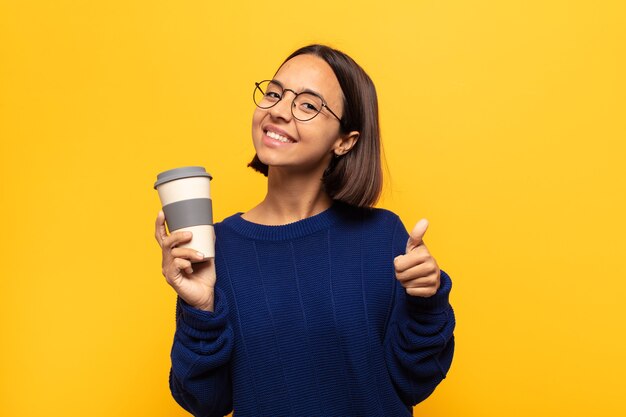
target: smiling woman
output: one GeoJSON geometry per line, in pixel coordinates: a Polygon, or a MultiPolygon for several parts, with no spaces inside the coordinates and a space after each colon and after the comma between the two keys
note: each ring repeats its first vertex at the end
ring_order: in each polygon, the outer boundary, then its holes
{"type": "MultiPolygon", "coordinates": [[[[356,132],[350,140],[349,146],[342,146],[324,170],[323,181],[326,191],[332,198],[359,206],[371,206],[378,200],[382,186],[382,176],[379,127],[378,122],[378,100],[373,82],[361,67],[350,57],[333,49],[319,45],[311,45],[300,49],[291,54],[282,64],[273,81],[281,88],[285,88],[278,78],[280,71],[292,67],[290,61],[296,58],[317,62],[317,65],[307,66],[308,71],[326,71],[312,76],[318,78],[310,81],[331,84],[321,88],[326,88],[338,93],[337,103],[328,104],[318,90],[313,89],[313,84],[304,86],[302,92],[311,92],[320,98],[323,104],[318,110],[327,120],[326,110],[338,120],[340,131],[344,136],[356,132]],[[339,117],[331,108],[336,110],[343,116],[339,117]]],[[[250,166],[267,176],[269,167],[255,156],[250,166]]],[[[259,100],[255,98],[258,107],[268,109],[280,102],[273,97],[273,106],[259,105],[259,100]]],[[[292,116],[297,92],[289,89],[294,95],[292,106],[292,116]]],[[[256,98],[259,90],[258,85],[255,89],[256,98]]],[[[304,118],[314,123],[313,118],[304,118]]]]}
{"type": "Polygon", "coordinates": [[[270,84],[270,95],[261,104],[274,104],[257,107],[253,117],[252,136],[258,160],[277,172],[272,176],[279,178],[288,175],[291,182],[294,169],[304,181],[311,192],[319,192],[319,184],[309,183],[308,178],[320,179],[329,168],[332,157],[345,157],[359,141],[359,130],[349,130],[342,126],[340,118],[335,116],[324,106],[332,106],[342,115],[344,106],[341,87],[330,66],[320,57],[309,54],[300,54],[286,61],[275,75],[275,81],[270,84]],[[292,100],[283,100],[284,94],[294,95],[292,100]],[[275,139],[276,135],[289,140],[284,141],[275,139]],[[268,137],[268,132],[275,133],[268,137]],[[295,115],[303,116],[296,119],[295,115]]]}
{"type": "Polygon", "coordinates": [[[198,416],[223,416],[234,409],[237,416],[412,416],[412,406],[429,396],[446,375],[453,358],[455,317],[448,300],[452,281],[439,267],[422,240],[429,223],[421,220],[409,235],[396,214],[372,207],[381,192],[381,168],[377,101],[374,85],[362,68],[342,52],[317,44],[294,51],[279,68],[273,79],[256,83],[254,91],[255,110],[252,122],[252,137],[256,154],[250,165],[267,176],[267,194],[259,204],[244,213],[237,213],[216,224],[215,259],[199,263],[205,256],[179,245],[190,240],[192,235],[176,232],[167,235],[162,212],[157,216],[156,237],[162,250],[164,275],[178,295],[176,332],[171,357],[170,388],[179,405],[198,416]]]}

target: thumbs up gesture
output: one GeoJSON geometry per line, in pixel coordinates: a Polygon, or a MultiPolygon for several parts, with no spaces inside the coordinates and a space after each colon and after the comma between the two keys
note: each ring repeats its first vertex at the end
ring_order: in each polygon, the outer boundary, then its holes
{"type": "Polygon", "coordinates": [[[436,293],[440,285],[440,269],[424,243],[423,239],[429,224],[426,219],[421,219],[415,226],[411,232],[407,244],[405,254],[397,256],[394,260],[394,264],[396,277],[409,295],[423,297],[430,297],[436,293]]]}

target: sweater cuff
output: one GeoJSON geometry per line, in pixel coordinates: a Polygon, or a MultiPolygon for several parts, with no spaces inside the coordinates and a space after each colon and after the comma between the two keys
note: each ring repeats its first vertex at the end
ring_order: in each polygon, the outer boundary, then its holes
{"type": "Polygon", "coordinates": [[[425,297],[413,296],[406,294],[407,300],[407,304],[412,312],[417,313],[438,314],[446,311],[449,307],[449,295],[451,290],[452,284],[450,277],[442,269],[440,272],[440,287],[434,295],[430,297],[425,297]]]}
{"type": "Polygon", "coordinates": [[[227,325],[228,308],[224,294],[219,288],[215,288],[214,299],[214,312],[197,309],[191,306],[179,297],[177,301],[178,315],[177,323],[179,328],[190,336],[203,339],[210,339],[218,337],[223,330],[227,325]]]}

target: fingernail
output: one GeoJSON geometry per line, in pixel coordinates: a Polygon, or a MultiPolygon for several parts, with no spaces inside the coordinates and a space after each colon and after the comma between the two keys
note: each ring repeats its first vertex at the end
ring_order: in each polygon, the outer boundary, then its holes
{"type": "Polygon", "coordinates": [[[185,232],[184,236],[187,237],[191,237],[192,235],[192,233],[187,231],[188,232],[185,232]]]}
{"type": "Polygon", "coordinates": [[[204,259],[204,254],[200,252],[196,252],[196,255],[201,258],[204,259]]]}

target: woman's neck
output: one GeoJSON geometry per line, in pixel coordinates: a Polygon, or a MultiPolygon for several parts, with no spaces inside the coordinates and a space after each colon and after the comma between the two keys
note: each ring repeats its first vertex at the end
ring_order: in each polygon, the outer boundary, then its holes
{"type": "Polygon", "coordinates": [[[320,213],[331,206],[332,200],[324,190],[320,175],[288,173],[281,170],[269,168],[267,193],[264,200],[251,210],[242,215],[244,219],[255,223],[267,225],[283,225],[307,218],[320,213]]]}

